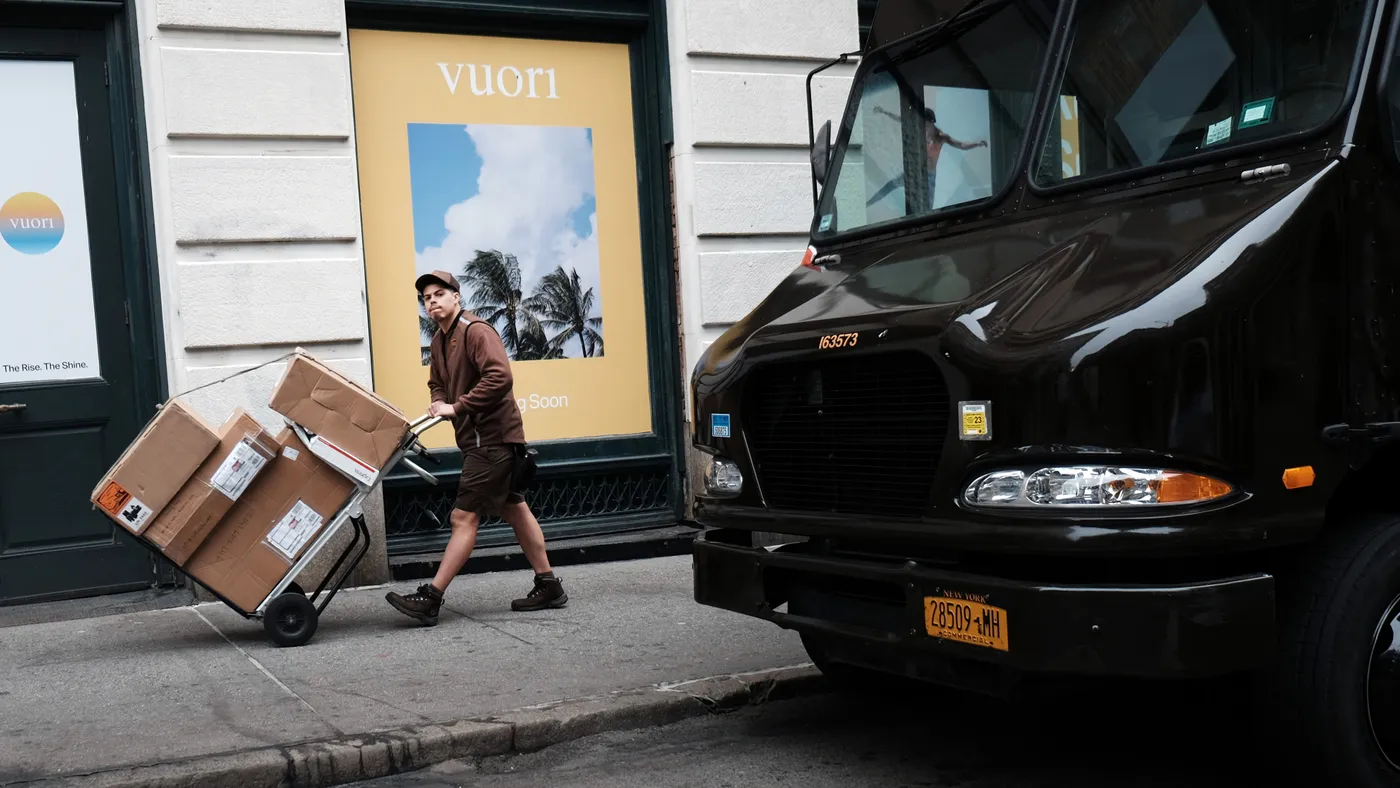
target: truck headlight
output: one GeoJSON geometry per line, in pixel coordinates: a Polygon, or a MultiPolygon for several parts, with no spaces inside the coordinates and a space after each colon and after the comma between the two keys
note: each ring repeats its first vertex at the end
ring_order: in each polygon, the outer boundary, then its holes
{"type": "Polygon", "coordinates": [[[742,474],[738,466],[732,461],[716,456],[710,456],[705,471],[705,485],[707,492],[713,495],[723,497],[732,497],[738,495],[742,488],[743,481],[742,474]]]}
{"type": "Polygon", "coordinates": [[[1215,478],[1174,470],[1093,466],[1058,466],[1043,468],[1029,472],[1018,470],[997,471],[980,476],[965,488],[962,498],[971,506],[995,508],[1027,508],[1058,507],[1089,508],[1124,505],[1129,506],[1178,505],[1207,502],[1227,496],[1235,490],[1231,485],[1215,478]]]}

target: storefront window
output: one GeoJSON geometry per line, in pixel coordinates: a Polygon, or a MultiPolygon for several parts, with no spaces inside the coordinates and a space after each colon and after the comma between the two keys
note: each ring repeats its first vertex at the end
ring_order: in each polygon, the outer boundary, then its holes
{"type": "Polygon", "coordinates": [[[22,120],[0,125],[0,138],[9,154],[0,170],[0,269],[7,273],[0,297],[0,386],[100,378],[101,374],[86,208],[74,66],[70,61],[0,60],[0,102],[22,120]]]}
{"type": "MultiPolygon", "coordinates": [[[[441,269],[457,276],[465,308],[495,328],[511,357],[516,396],[531,442],[646,433],[652,430],[629,51],[625,45],[356,30],[350,34],[375,389],[412,415],[427,409],[428,346],[437,328],[424,314],[412,284],[419,274],[441,269]]],[[[429,432],[436,445],[451,444],[450,430],[429,432]]]]}

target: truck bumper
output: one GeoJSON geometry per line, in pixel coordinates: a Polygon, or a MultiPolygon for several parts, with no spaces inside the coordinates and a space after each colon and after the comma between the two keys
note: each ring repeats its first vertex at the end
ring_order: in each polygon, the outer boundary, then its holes
{"type": "Polygon", "coordinates": [[[739,546],[697,538],[693,547],[694,595],[698,603],[760,618],[844,646],[838,660],[904,673],[920,672],[900,666],[924,658],[988,663],[1025,672],[1149,678],[1199,678],[1246,670],[1264,664],[1274,652],[1274,579],[1262,573],[1177,585],[1077,585],[1038,583],[951,571],[910,562],[888,563],[739,546]],[[995,624],[995,643],[971,631],[962,637],[929,624],[925,611],[940,599],[973,600],[965,609],[995,624]]]}

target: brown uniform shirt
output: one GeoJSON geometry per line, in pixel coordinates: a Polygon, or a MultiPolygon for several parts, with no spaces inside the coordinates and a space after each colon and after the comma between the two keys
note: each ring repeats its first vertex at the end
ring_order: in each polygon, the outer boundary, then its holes
{"type": "Polygon", "coordinates": [[[458,446],[462,451],[483,446],[525,442],[522,417],[513,393],[513,380],[509,357],[499,336],[490,324],[475,324],[481,319],[464,310],[449,332],[437,331],[430,344],[429,388],[432,402],[445,402],[452,405],[456,415],[452,418],[458,446]]]}

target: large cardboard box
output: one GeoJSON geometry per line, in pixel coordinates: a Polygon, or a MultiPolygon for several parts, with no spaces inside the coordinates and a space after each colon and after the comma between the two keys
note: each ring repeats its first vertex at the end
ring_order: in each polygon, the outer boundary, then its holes
{"type": "Polygon", "coordinates": [[[289,428],[284,428],[275,439],[280,451],[209,534],[185,566],[184,570],[243,610],[250,613],[261,602],[340,509],[354,489],[354,483],[311,453],[289,428]]]}
{"type": "Polygon", "coordinates": [[[281,449],[274,438],[247,410],[237,408],[221,429],[219,446],[203,463],[170,503],[151,523],[144,536],[162,550],[163,554],[178,566],[185,564],[202,542],[281,449]]]}
{"type": "Polygon", "coordinates": [[[163,406],[104,476],[92,492],[90,499],[97,509],[134,534],[141,534],[166,507],[219,443],[219,437],[214,428],[183,402],[173,398],[163,406]]]}
{"type": "Polygon", "coordinates": [[[368,484],[397,449],[407,430],[409,420],[395,406],[305,353],[299,353],[293,356],[269,403],[270,408],[309,431],[343,457],[343,470],[368,484]]]}

